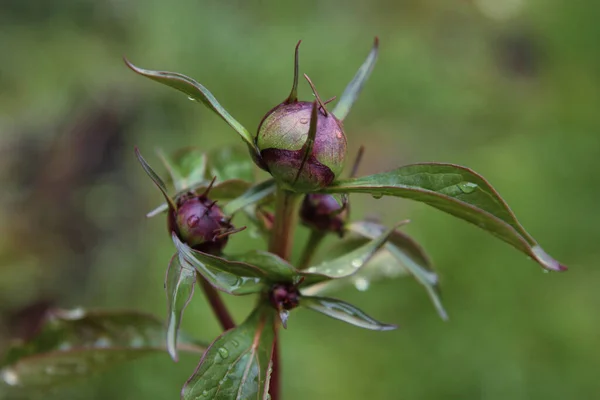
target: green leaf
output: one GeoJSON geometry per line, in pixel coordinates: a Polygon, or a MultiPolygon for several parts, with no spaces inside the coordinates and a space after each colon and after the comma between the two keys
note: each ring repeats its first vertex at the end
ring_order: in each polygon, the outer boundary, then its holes
{"type": "Polygon", "coordinates": [[[182,92],[192,99],[200,102],[213,111],[218,115],[239,134],[246,143],[251,151],[257,155],[259,154],[254,143],[252,135],[236,120],[225,110],[217,100],[204,86],[192,79],[184,75],[177,73],[162,71],[156,71],[139,68],[125,59],[127,66],[137,73],[178,90],[182,92]]]}
{"type": "Polygon", "coordinates": [[[376,36],[373,47],[367,58],[361,66],[352,80],[347,86],[338,102],[332,112],[340,121],[344,120],[350,111],[351,107],[358,97],[365,83],[369,77],[374,67],[378,54],[378,39],[376,36]]]}
{"type": "Polygon", "coordinates": [[[171,357],[174,361],[178,361],[177,349],[176,347],[178,334],[184,311],[193,296],[196,280],[196,270],[186,265],[185,266],[180,263],[177,253],[171,259],[167,272],[165,282],[165,287],[167,298],[168,317],[167,320],[167,349],[171,357]]]}
{"type": "MultiPolygon", "coordinates": [[[[438,286],[438,276],[434,271],[430,260],[422,248],[411,238],[407,235],[397,230],[390,235],[385,247],[396,258],[399,263],[405,267],[426,290],[438,313],[443,320],[447,320],[448,316],[441,301],[438,286]]],[[[362,221],[351,224],[347,229],[350,231],[370,239],[377,238],[386,228],[376,223],[362,221]]]]}
{"type": "MultiPolygon", "coordinates": [[[[209,195],[212,200],[229,200],[236,199],[249,190],[251,184],[242,180],[233,179],[214,184],[210,190],[209,195]]],[[[205,182],[180,193],[177,196],[184,194],[190,191],[190,190],[200,194],[206,191],[208,184],[205,180],[205,182]]],[[[168,205],[164,203],[153,210],[146,214],[146,217],[150,218],[155,216],[168,210],[168,205]]]]}
{"type": "Polygon", "coordinates": [[[359,309],[348,303],[336,299],[321,297],[302,296],[300,300],[300,305],[334,318],[362,328],[379,331],[385,331],[397,329],[396,325],[385,324],[378,321],[369,316],[359,309]]]}
{"type": "Polygon", "coordinates": [[[262,307],[255,310],[244,323],[224,333],[213,342],[204,354],[196,370],[186,383],[180,396],[184,400],[206,399],[217,400],[247,400],[251,399],[262,400],[267,398],[269,371],[275,336],[274,325],[274,310],[266,307],[262,307]]]}
{"type": "Polygon", "coordinates": [[[424,163],[405,166],[392,171],[359,178],[341,180],[324,189],[324,193],[369,193],[376,197],[386,195],[406,198],[422,202],[474,224],[500,238],[531,257],[546,269],[558,271],[567,270],[564,266],[549,256],[524,229],[506,203],[485,179],[470,169],[452,164],[424,163]]]}
{"type": "Polygon", "coordinates": [[[274,194],[277,185],[273,179],[268,180],[260,183],[249,188],[245,193],[231,201],[223,208],[223,212],[227,215],[231,215],[240,210],[253,204],[255,204],[274,194]]]}
{"type": "Polygon", "coordinates": [[[327,261],[317,265],[309,267],[305,272],[301,271],[301,274],[306,278],[302,285],[305,286],[325,281],[331,279],[337,279],[351,276],[358,272],[375,254],[383,246],[395,229],[395,227],[356,249],[335,259],[327,261]]]}
{"type": "Polygon", "coordinates": [[[176,234],[172,233],[172,238],[179,254],[179,260],[182,265],[194,268],[212,285],[217,289],[230,294],[237,295],[243,295],[260,292],[264,289],[267,281],[265,272],[255,266],[241,262],[229,261],[223,258],[197,251],[180,241],[176,234]]]}
{"type": "Polygon", "coordinates": [[[254,164],[246,149],[236,146],[226,146],[215,149],[208,154],[208,160],[209,176],[216,177],[218,182],[233,179],[242,180],[250,182],[254,182],[254,164]]]}
{"type": "Polygon", "coordinates": [[[174,210],[177,210],[177,206],[168,194],[166,187],[163,181],[155,172],[149,165],[142,156],[137,146],[135,149],[135,153],[141,165],[147,174],[159,189],[163,195],[168,204],[167,210],[169,206],[174,210]]]}
{"type": "Polygon", "coordinates": [[[289,263],[280,257],[272,253],[259,250],[251,250],[241,254],[227,256],[229,259],[253,265],[265,272],[266,279],[275,282],[291,282],[298,276],[299,272],[289,263]]]}
{"type": "Polygon", "coordinates": [[[206,154],[196,147],[192,147],[179,150],[170,156],[166,154],[161,150],[157,150],[163,163],[167,169],[171,177],[176,192],[181,192],[202,184],[207,184],[207,158],[206,154]]]}
{"type": "MultiPolygon", "coordinates": [[[[78,378],[83,378],[105,370],[117,364],[149,354],[165,352],[165,336],[163,323],[155,317],[141,313],[124,311],[85,311],[81,309],[71,310],[51,310],[40,333],[30,342],[13,346],[9,351],[0,370],[0,394],[11,389],[19,393],[50,388],[62,384],[67,384],[78,378]]],[[[199,353],[203,352],[207,346],[183,339],[179,345],[179,349],[199,353]]]]}

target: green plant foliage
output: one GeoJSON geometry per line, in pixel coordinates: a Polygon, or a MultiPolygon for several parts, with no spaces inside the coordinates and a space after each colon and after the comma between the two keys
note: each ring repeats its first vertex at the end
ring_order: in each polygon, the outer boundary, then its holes
{"type": "Polygon", "coordinates": [[[226,332],[215,340],[204,354],[197,369],[186,383],[182,391],[182,399],[187,400],[204,398],[218,400],[267,399],[269,369],[275,334],[273,327],[274,315],[274,310],[259,306],[248,318],[244,323],[233,329],[226,332]]]}
{"type": "MultiPolygon", "coordinates": [[[[124,311],[86,311],[82,309],[63,310],[55,309],[48,312],[44,325],[34,339],[28,342],[14,345],[10,350],[1,364],[0,375],[0,394],[16,391],[20,393],[31,391],[46,390],[55,386],[69,383],[77,378],[83,378],[105,370],[115,365],[150,354],[165,352],[165,336],[164,323],[152,316],[136,312],[124,311]]],[[[179,343],[178,350],[191,352],[202,353],[207,346],[183,337],[179,343]]]]}

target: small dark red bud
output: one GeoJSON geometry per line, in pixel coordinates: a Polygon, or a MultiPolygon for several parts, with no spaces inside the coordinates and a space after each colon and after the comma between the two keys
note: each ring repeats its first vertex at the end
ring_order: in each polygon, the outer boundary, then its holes
{"type": "Polygon", "coordinates": [[[197,195],[192,194],[181,196],[177,201],[177,211],[170,213],[168,223],[170,231],[176,232],[180,239],[194,249],[211,254],[219,254],[228,241],[228,236],[226,233],[234,230],[228,219],[214,201],[212,201],[204,195],[197,195]]]}
{"type": "Polygon", "coordinates": [[[300,298],[300,294],[298,289],[295,285],[291,284],[275,284],[272,288],[269,294],[269,299],[274,308],[278,310],[290,310],[297,307],[299,304],[300,298]]]}
{"type": "Polygon", "coordinates": [[[336,233],[342,236],[344,231],[344,225],[349,215],[347,205],[340,205],[334,196],[326,194],[307,194],[304,198],[300,210],[300,218],[302,223],[312,229],[322,232],[329,232],[336,233]]]}

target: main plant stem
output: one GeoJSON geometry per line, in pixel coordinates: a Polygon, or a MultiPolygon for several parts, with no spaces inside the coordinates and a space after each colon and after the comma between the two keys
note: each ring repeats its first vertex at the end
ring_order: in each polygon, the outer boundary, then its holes
{"type": "MultiPolygon", "coordinates": [[[[290,260],[293,243],[293,235],[297,220],[297,212],[296,208],[299,198],[298,194],[278,188],[276,196],[276,202],[274,226],[271,233],[269,245],[269,251],[288,261],[290,260]]],[[[269,391],[272,400],[280,400],[281,388],[281,381],[280,358],[279,342],[276,332],[272,358],[272,370],[269,391]]]]}

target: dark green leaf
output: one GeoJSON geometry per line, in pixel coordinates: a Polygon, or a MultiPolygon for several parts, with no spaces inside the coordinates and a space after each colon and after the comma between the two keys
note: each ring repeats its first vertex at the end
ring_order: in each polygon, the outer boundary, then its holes
{"type": "Polygon", "coordinates": [[[367,58],[361,66],[352,80],[345,89],[340,99],[333,110],[333,114],[341,121],[345,119],[354,103],[358,97],[365,83],[373,70],[378,54],[378,39],[376,36],[373,47],[367,58]]]}
{"type": "Polygon", "coordinates": [[[318,265],[310,267],[305,272],[301,272],[306,278],[303,284],[304,286],[332,279],[344,278],[355,274],[366,264],[385,243],[395,228],[392,228],[375,239],[344,255],[332,260],[326,261],[318,265]]]}
{"type": "Polygon", "coordinates": [[[372,318],[351,304],[335,299],[323,297],[319,297],[301,296],[300,305],[331,317],[365,329],[381,331],[386,331],[396,329],[397,325],[384,324],[372,318]]]}
{"type": "Polygon", "coordinates": [[[257,267],[252,265],[240,262],[230,261],[223,258],[197,251],[180,241],[174,232],[172,237],[179,254],[180,263],[185,266],[190,266],[195,269],[212,285],[219,290],[234,295],[242,295],[260,292],[264,289],[267,281],[266,273],[257,267]]]}
{"type": "Polygon", "coordinates": [[[174,361],[178,360],[176,344],[179,330],[184,311],[193,296],[196,280],[196,270],[188,265],[184,266],[179,262],[179,258],[176,253],[172,258],[167,271],[165,282],[165,287],[167,298],[168,315],[167,322],[167,349],[171,357],[174,361]]]}
{"type": "Polygon", "coordinates": [[[159,189],[163,195],[168,204],[173,210],[177,210],[177,207],[173,201],[168,194],[164,183],[162,180],[154,171],[145,160],[142,156],[137,147],[136,146],[135,151],[136,155],[140,163],[147,174],[152,180],[159,189]]]}
{"type": "Polygon", "coordinates": [[[235,179],[250,182],[254,182],[254,164],[250,155],[246,149],[236,146],[226,146],[215,149],[208,154],[208,158],[209,176],[217,178],[217,182],[235,179]]]}
{"type": "Polygon", "coordinates": [[[244,208],[260,201],[273,194],[276,188],[276,182],[272,179],[260,183],[249,188],[245,193],[231,201],[222,209],[226,215],[231,215],[244,208]]]}
{"type": "Polygon", "coordinates": [[[207,155],[199,149],[194,147],[180,149],[171,156],[166,155],[163,151],[159,150],[159,154],[171,177],[176,192],[181,192],[202,184],[207,184],[207,155]]]}
{"type": "Polygon", "coordinates": [[[338,181],[322,191],[328,193],[369,193],[377,197],[385,195],[407,198],[425,203],[476,225],[512,245],[534,259],[543,267],[550,270],[561,271],[567,268],[548,255],[524,229],[517,220],[513,213],[504,201],[485,179],[470,169],[452,164],[426,163],[405,166],[389,172],[369,176],[338,181]]]}
{"type": "MultiPolygon", "coordinates": [[[[411,238],[407,235],[397,230],[390,235],[385,247],[415,278],[418,282],[424,286],[434,305],[438,313],[442,319],[447,320],[448,316],[442,304],[439,293],[438,286],[438,276],[433,270],[430,259],[427,256],[422,248],[411,238]]],[[[363,221],[351,224],[348,229],[352,232],[356,233],[370,239],[377,237],[385,230],[385,227],[375,223],[363,221]]]]}
{"type": "Polygon", "coordinates": [[[185,400],[207,399],[216,400],[262,400],[267,398],[269,371],[275,335],[274,326],[274,310],[265,307],[256,309],[244,323],[224,333],[214,341],[204,354],[196,370],[186,383],[182,391],[181,398],[185,400]]]}
{"type": "Polygon", "coordinates": [[[238,133],[246,143],[251,151],[258,154],[251,134],[223,108],[213,95],[203,86],[194,80],[184,75],[177,73],[162,71],[156,71],[143,69],[135,66],[125,59],[126,64],[135,72],[156,81],[176,89],[184,93],[190,98],[200,102],[213,111],[218,115],[238,133]]]}
{"type": "MultiPolygon", "coordinates": [[[[73,310],[53,310],[48,314],[47,319],[40,333],[31,341],[11,348],[2,364],[0,371],[0,393],[5,388],[24,392],[68,383],[77,378],[87,377],[95,373],[103,371],[116,364],[141,357],[148,354],[165,352],[164,324],[152,316],[140,313],[121,311],[85,311],[81,309],[73,310]]],[[[206,347],[184,339],[180,341],[179,350],[202,353],[206,347]]]]}

